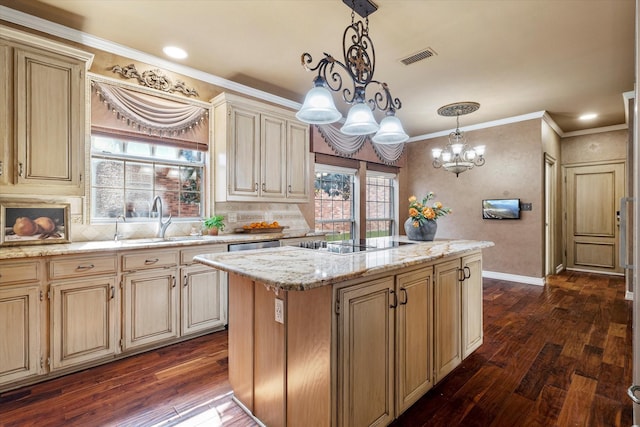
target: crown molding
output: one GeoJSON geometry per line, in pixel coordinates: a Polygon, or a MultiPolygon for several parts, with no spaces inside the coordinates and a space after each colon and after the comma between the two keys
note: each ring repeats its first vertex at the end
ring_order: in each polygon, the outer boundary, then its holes
{"type": "Polygon", "coordinates": [[[301,107],[300,103],[240,84],[190,67],[184,66],[144,52],[119,44],[40,18],[0,5],[0,16],[2,20],[90,47],[152,65],[230,90],[283,106],[297,110],[301,107]]]}
{"type": "Polygon", "coordinates": [[[619,125],[615,125],[597,128],[583,130],[564,133],[561,137],[563,138],[595,134],[614,131],[623,130],[628,130],[628,124],[621,124],[619,125]]]}

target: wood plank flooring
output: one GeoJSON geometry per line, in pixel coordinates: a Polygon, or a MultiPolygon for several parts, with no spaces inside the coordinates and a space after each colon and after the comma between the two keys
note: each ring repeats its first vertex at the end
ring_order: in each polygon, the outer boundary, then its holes
{"type": "MultiPolygon", "coordinates": [[[[632,424],[632,407],[625,390],[631,383],[631,301],[624,301],[624,282],[622,278],[580,273],[565,273],[550,277],[545,288],[495,280],[484,279],[484,344],[436,387],[394,422],[393,427],[416,426],[628,426],[632,424]]],[[[257,425],[231,400],[227,374],[227,333],[220,332],[49,381],[0,394],[0,426],[229,426],[240,427],[257,425]]]]}

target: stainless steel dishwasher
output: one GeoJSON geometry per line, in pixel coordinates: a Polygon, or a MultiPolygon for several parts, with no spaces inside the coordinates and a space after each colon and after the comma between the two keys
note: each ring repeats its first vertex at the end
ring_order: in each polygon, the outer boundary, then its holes
{"type": "Polygon", "coordinates": [[[229,243],[228,248],[229,252],[235,251],[239,251],[256,249],[271,248],[280,246],[280,240],[270,240],[268,241],[251,242],[230,244],[229,243]]]}

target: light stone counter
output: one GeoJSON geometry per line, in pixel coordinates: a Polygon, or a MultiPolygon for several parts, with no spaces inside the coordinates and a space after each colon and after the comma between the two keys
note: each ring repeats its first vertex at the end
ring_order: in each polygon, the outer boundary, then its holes
{"type": "MultiPolygon", "coordinates": [[[[225,271],[238,274],[284,290],[307,290],[326,285],[342,282],[351,279],[365,277],[385,272],[421,264],[446,257],[494,246],[493,242],[487,241],[457,240],[444,240],[431,242],[416,242],[398,247],[351,254],[340,254],[317,250],[293,247],[283,247],[228,253],[197,255],[194,261],[225,271]]],[[[408,241],[403,236],[393,240],[408,241]]]]}
{"type": "Polygon", "coordinates": [[[114,241],[97,241],[75,242],[67,244],[52,244],[9,246],[0,248],[0,260],[35,257],[117,251],[137,249],[148,249],[168,247],[181,247],[211,244],[225,244],[274,240],[314,236],[321,236],[321,234],[302,230],[298,231],[293,230],[282,233],[242,234],[223,234],[216,236],[178,236],[163,238],[149,238],[114,241]]]}

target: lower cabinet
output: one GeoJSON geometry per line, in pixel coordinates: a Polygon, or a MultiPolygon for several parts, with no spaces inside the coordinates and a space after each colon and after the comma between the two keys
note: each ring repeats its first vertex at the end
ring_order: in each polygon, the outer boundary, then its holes
{"type": "Polygon", "coordinates": [[[462,316],[461,286],[460,279],[462,273],[460,269],[460,258],[450,261],[436,264],[434,268],[434,322],[435,330],[434,335],[435,341],[434,345],[435,349],[434,362],[435,382],[438,382],[462,362],[462,355],[461,326],[462,316]]]}
{"type": "Polygon", "coordinates": [[[213,328],[225,326],[226,320],[226,305],[223,281],[225,274],[208,266],[195,265],[181,268],[182,285],[181,290],[181,336],[199,332],[213,328]]]}
{"type": "Polygon", "coordinates": [[[50,284],[50,307],[51,359],[50,367],[52,371],[77,365],[105,357],[115,355],[117,347],[116,330],[118,325],[117,318],[119,314],[117,310],[116,283],[115,277],[104,277],[50,284]]]}
{"type": "Polygon", "coordinates": [[[178,295],[176,272],[176,268],[152,269],[123,275],[123,281],[122,346],[124,351],[146,346],[178,337],[178,295]]]}
{"type": "Polygon", "coordinates": [[[0,287],[0,385],[28,378],[39,374],[41,369],[40,338],[40,289],[39,284],[15,287],[0,287]]]}
{"type": "Polygon", "coordinates": [[[462,343],[463,359],[467,357],[483,343],[483,296],[482,273],[482,257],[480,253],[462,257],[461,264],[464,274],[464,279],[462,289],[462,343]]]}

